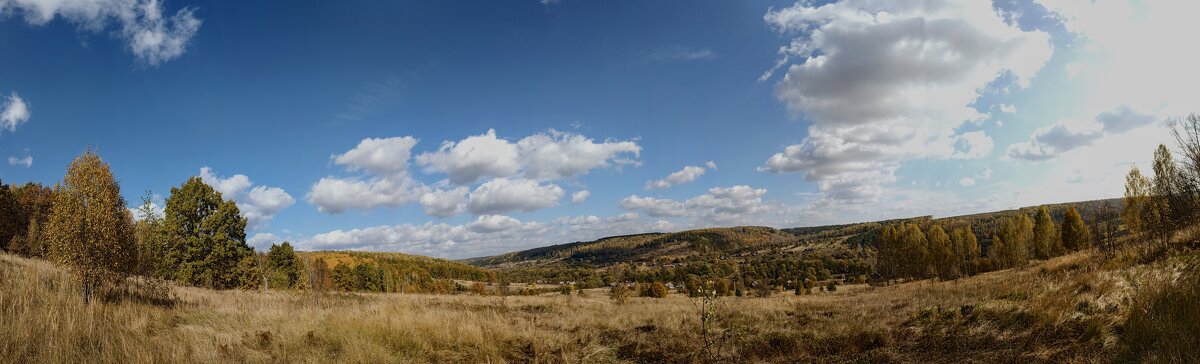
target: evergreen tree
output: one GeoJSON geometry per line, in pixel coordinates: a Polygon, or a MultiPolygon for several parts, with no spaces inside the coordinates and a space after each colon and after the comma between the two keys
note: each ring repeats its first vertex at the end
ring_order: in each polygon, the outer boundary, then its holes
{"type": "Polygon", "coordinates": [[[132,271],[136,263],[136,247],[133,234],[132,217],[120,192],[119,186],[108,166],[96,153],[89,151],[73,161],[55,194],[56,198],[45,232],[50,244],[50,255],[54,261],[69,267],[82,279],[83,299],[88,301],[93,290],[100,284],[117,282],[132,271]]]}
{"type": "Polygon", "coordinates": [[[266,260],[266,264],[269,274],[272,278],[272,287],[289,288],[295,288],[301,281],[304,271],[304,267],[295,253],[292,245],[288,242],[284,242],[278,245],[272,244],[267,254],[266,260]]]}
{"type": "MultiPolygon", "coordinates": [[[[22,228],[25,222],[21,220],[22,214],[21,208],[16,199],[10,186],[0,182],[0,246],[8,245],[14,238],[25,234],[22,228]]],[[[24,244],[17,244],[23,250],[24,244]]]]}
{"type": "Polygon", "coordinates": [[[1078,211],[1073,207],[1069,207],[1066,211],[1064,217],[1061,234],[1061,239],[1067,249],[1074,251],[1089,248],[1091,243],[1091,239],[1089,230],[1083,221],[1078,211]]]}
{"type": "Polygon", "coordinates": [[[177,280],[187,284],[223,289],[240,287],[249,274],[244,271],[257,264],[246,264],[242,261],[253,256],[253,251],[245,242],[246,236],[245,232],[246,220],[240,213],[234,202],[223,200],[221,194],[206,184],[198,177],[192,177],[179,187],[171,189],[171,193],[166,202],[165,218],[163,223],[167,242],[162,267],[158,272],[160,276],[177,280]]]}

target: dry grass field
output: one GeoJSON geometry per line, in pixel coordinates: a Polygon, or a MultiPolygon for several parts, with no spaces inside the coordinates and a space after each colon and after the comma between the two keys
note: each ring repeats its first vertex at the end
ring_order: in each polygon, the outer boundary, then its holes
{"type": "Polygon", "coordinates": [[[521,362],[935,362],[1106,362],[1119,352],[1119,330],[1138,291],[1135,282],[1152,282],[1170,277],[1181,264],[1174,258],[1148,264],[1124,263],[1081,252],[1017,269],[946,282],[920,281],[881,287],[843,285],[836,291],[796,297],[787,291],[768,298],[723,298],[715,302],[714,315],[700,316],[698,302],[676,293],[665,299],[633,298],[624,304],[613,303],[603,290],[590,290],[583,296],[504,297],[459,295],[347,294],[316,295],[302,292],[215,291],[174,286],[175,305],[163,305],[127,298],[118,302],[83,304],[75,281],[50,263],[0,254],[0,362],[461,362],[484,363],[521,362]]]}

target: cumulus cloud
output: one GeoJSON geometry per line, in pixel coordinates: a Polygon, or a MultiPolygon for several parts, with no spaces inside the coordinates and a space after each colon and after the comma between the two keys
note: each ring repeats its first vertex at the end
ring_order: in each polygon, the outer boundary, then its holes
{"type": "Polygon", "coordinates": [[[75,0],[71,1],[49,0],[0,0],[0,16],[15,13],[21,14],[30,25],[41,26],[59,17],[77,25],[80,30],[95,33],[103,32],[115,23],[118,36],[127,43],[127,48],[140,62],[153,66],[175,59],[184,53],[201,26],[202,21],[194,15],[194,8],[186,7],[179,10],[173,15],[165,14],[160,0],[75,0]]]}
{"type": "Polygon", "coordinates": [[[15,166],[23,166],[27,168],[31,167],[33,163],[33,159],[32,156],[26,156],[22,158],[18,158],[14,156],[10,156],[8,159],[8,164],[15,166]]]}
{"type": "Polygon", "coordinates": [[[717,222],[731,221],[749,215],[762,213],[768,211],[768,206],[762,201],[762,197],[767,193],[767,189],[757,189],[743,185],[728,187],[718,187],[709,189],[707,193],[682,201],[633,195],[621,200],[619,206],[623,209],[633,211],[641,211],[652,217],[673,217],[688,216],[697,218],[702,221],[717,222]]]}
{"type": "Polygon", "coordinates": [[[386,138],[368,138],[363,140],[355,147],[344,153],[330,156],[334,163],[345,166],[347,171],[356,172],[365,172],[366,176],[344,178],[329,176],[322,178],[312,186],[305,198],[311,203],[316,205],[319,211],[329,213],[340,213],[350,209],[371,209],[379,207],[398,207],[423,198],[425,193],[435,193],[422,203],[433,216],[450,216],[454,210],[453,206],[445,206],[446,195],[440,191],[433,191],[408,177],[408,170],[412,149],[419,141],[409,136],[386,138]]]}
{"type": "Polygon", "coordinates": [[[974,159],[984,157],[989,155],[994,146],[994,140],[982,131],[975,131],[973,132],[966,132],[961,134],[957,137],[956,148],[955,152],[949,157],[953,159],[974,159]]]}
{"type": "Polygon", "coordinates": [[[1093,120],[1087,121],[1064,120],[1052,125],[1040,128],[1033,132],[1029,141],[1013,144],[1007,149],[1007,157],[1033,161],[1042,161],[1052,159],[1071,151],[1091,144],[1106,135],[1122,134],[1143,126],[1152,125],[1157,118],[1153,115],[1139,112],[1126,105],[1122,105],[1114,109],[1097,114],[1093,120]]]}
{"type": "Polygon", "coordinates": [[[1122,105],[1113,110],[1103,112],[1097,115],[1095,120],[1103,126],[1105,132],[1110,133],[1123,133],[1139,127],[1152,124],[1156,119],[1154,115],[1139,112],[1126,105],[1122,105]]]}
{"type": "Polygon", "coordinates": [[[422,153],[416,157],[418,164],[425,166],[428,171],[446,173],[450,182],[461,185],[473,183],[484,177],[507,177],[515,175],[521,167],[516,145],[497,137],[494,129],[489,129],[485,134],[471,136],[457,142],[449,141],[444,142],[436,152],[422,153]]]}
{"type": "Polygon", "coordinates": [[[991,149],[991,139],[981,133],[955,134],[956,127],[988,117],[970,106],[980,94],[980,90],[1002,75],[1009,75],[1021,86],[1026,86],[1053,53],[1046,32],[1024,31],[1008,23],[986,2],[935,2],[846,0],[818,6],[806,1],[767,13],[764,21],[782,33],[797,35],[788,46],[781,47],[778,67],[787,69],[776,87],[776,95],[791,111],[804,116],[810,123],[807,138],[770,157],[759,170],[774,173],[801,172],[830,198],[875,198],[882,190],[882,185],[896,181],[895,172],[903,161],[914,159],[978,158],[991,149]]]}
{"type": "Polygon", "coordinates": [[[460,214],[467,208],[465,202],[469,189],[465,187],[458,187],[450,190],[433,189],[420,196],[419,201],[424,211],[428,215],[438,217],[448,217],[460,214]]]}
{"type": "Polygon", "coordinates": [[[457,142],[450,141],[444,142],[438,151],[418,155],[415,160],[428,171],[446,173],[450,182],[461,185],[471,184],[485,177],[511,177],[523,172],[524,177],[529,179],[546,180],[577,177],[593,169],[632,164],[636,164],[636,160],[628,158],[631,153],[634,158],[640,154],[641,148],[635,141],[607,141],[599,142],[576,133],[560,132],[552,129],[546,132],[533,134],[513,143],[497,137],[494,129],[484,134],[472,136],[457,142]]]}
{"type": "Polygon", "coordinates": [[[684,168],[667,176],[666,178],[658,180],[648,181],[644,187],[645,190],[658,189],[665,189],[677,185],[690,182],[695,180],[706,172],[705,168],[697,166],[685,166],[684,168]]]}
{"type": "Polygon", "coordinates": [[[592,169],[637,164],[635,158],[640,155],[641,148],[635,141],[623,141],[607,140],[599,142],[580,134],[556,131],[552,129],[547,132],[534,134],[524,138],[516,143],[525,171],[525,178],[544,180],[549,180],[574,177],[585,174],[592,169]]]}
{"type": "Polygon", "coordinates": [[[408,136],[403,137],[381,138],[370,138],[364,139],[354,148],[342,154],[333,156],[334,162],[340,165],[345,165],[351,171],[366,170],[374,173],[392,176],[402,176],[407,174],[412,148],[418,143],[418,139],[408,136]]]}
{"type": "Polygon", "coordinates": [[[15,131],[18,126],[28,121],[31,116],[29,105],[15,92],[6,97],[0,97],[4,100],[0,105],[0,128],[6,129],[10,132],[15,131]]]}
{"type": "MultiPolygon", "coordinates": [[[[352,150],[330,157],[334,162],[359,175],[350,177],[325,177],[313,185],[306,198],[323,212],[338,213],[351,209],[370,209],[382,207],[399,207],[415,201],[421,204],[426,214],[438,217],[449,217],[465,212],[476,214],[493,214],[514,211],[528,211],[555,206],[565,193],[561,187],[543,182],[583,175],[594,169],[636,164],[641,148],[636,142],[607,140],[600,142],[579,134],[550,130],[522,138],[515,143],[497,136],[494,129],[456,141],[446,141],[435,151],[414,155],[412,149],[419,142],[411,136],[363,140],[352,150]],[[441,182],[432,187],[416,180],[407,172],[413,159],[428,173],[444,173],[449,183],[458,187],[448,188],[441,182]],[[471,191],[470,186],[483,181],[471,191]]],[[[587,199],[587,192],[577,193],[571,197],[575,204],[587,199]]]]}
{"type": "Polygon", "coordinates": [[[586,190],[575,191],[571,196],[571,200],[572,204],[578,204],[584,202],[590,195],[590,191],[586,190]]]}
{"type": "Polygon", "coordinates": [[[520,221],[511,217],[503,215],[481,215],[474,221],[465,225],[469,230],[478,233],[490,233],[508,230],[522,226],[520,221]]]}
{"type": "Polygon", "coordinates": [[[1049,126],[1037,129],[1031,136],[1029,141],[1015,144],[1010,146],[1007,151],[1007,157],[1034,161],[1038,161],[1050,159],[1064,153],[1089,144],[1103,136],[1103,132],[1099,124],[1087,122],[1078,122],[1070,120],[1065,120],[1049,126]]]}
{"type": "Polygon", "coordinates": [[[552,184],[543,185],[534,180],[520,179],[497,178],[480,185],[468,195],[467,209],[476,215],[502,213],[514,211],[531,211],[556,206],[558,202],[564,195],[564,190],[559,186],[552,184]]]}
{"type": "Polygon", "coordinates": [[[665,217],[684,216],[687,212],[684,204],[674,200],[649,197],[643,197],[636,195],[632,195],[621,200],[619,206],[623,209],[641,211],[650,216],[659,217],[665,217]]]}
{"type": "Polygon", "coordinates": [[[265,186],[255,186],[247,176],[239,174],[226,178],[219,177],[209,166],[201,167],[199,176],[204,182],[220,192],[223,198],[235,201],[242,214],[247,220],[251,229],[256,229],[271,221],[278,212],[290,206],[295,202],[294,198],[281,188],[265,186]]]}

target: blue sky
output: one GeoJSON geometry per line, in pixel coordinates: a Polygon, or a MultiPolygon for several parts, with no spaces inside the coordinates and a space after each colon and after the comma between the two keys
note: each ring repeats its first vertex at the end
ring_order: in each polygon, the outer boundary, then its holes
{"type": "Polygon", "coordinates": [[[748,224],[791,227],[932,214],[941,216],[1121,194],[1121,178],[1131,164],[1145,163],[1154,145],[1167,140],[1161,120],[1186,113],[1195,93],[1182,86],[1194,78],[1183,34],[1163,26],[1192,6],[1119,1],[888,2],[694,1],[472,1],[338,2],[205,2],[0,0],[0,160],[0,180],[58,182],[71,159],[91,146],[110,162],[132,206],[147,189],[161,198],[192,175],[200,175],[239,204],[251,222],[251,244],[261,247],[286,238],[306,249],[388,250],[458,258],[627,233],[748,224]]]}

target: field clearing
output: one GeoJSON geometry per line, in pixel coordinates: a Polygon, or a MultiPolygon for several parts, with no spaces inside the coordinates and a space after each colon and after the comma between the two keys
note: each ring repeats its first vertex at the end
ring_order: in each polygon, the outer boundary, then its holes
{"type": "Polygon", "coordinates": [[[187,287],[172,287],[179,301],[173,308],[136,302],[82,304],[75,281],[47,262],[0,254],[0,361],[77,362],[559,362],[700,362],[717,360],[743,362],[881,362],[1102,362],[1115,348],[1114,327],[1125,314],[1127,298],[1134,292],[1129,280],[1145,281],[1172,273],[1172,263],[1109,268],[1083,252],[1024,267],[948,282],[919,281],[883,287],[841,286],[838,291],[799,296],[786,292],[767,298],[722,298],[705,337],[695,301],[676,293],[665,299],[633,298],[623,305],[612,303],[604,290],[589,290],[585,296],[551,294],[529,297],[397,294],[312,294],[301,292],[216,291],[187,287]]]}

